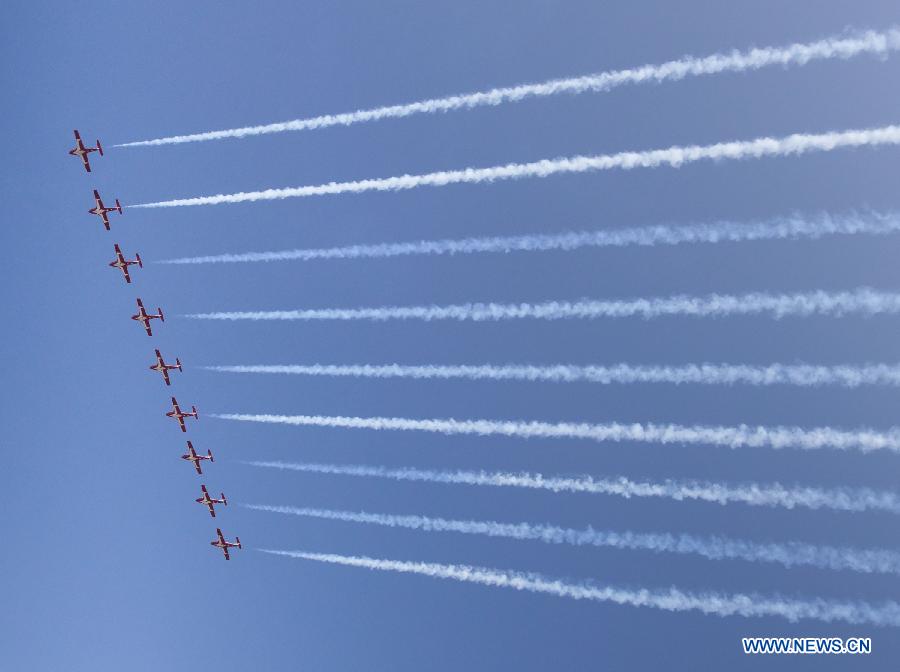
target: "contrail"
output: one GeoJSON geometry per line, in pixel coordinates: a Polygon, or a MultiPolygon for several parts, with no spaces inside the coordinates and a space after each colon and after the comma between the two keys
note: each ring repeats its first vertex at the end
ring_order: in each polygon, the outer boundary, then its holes
{"type": "Polygon", "coordinates": [[[639,423],[609,423],[599,424],[564,422],[554,423],[537,421],[497,420],[416,419],[389,417],[361,417],[306,415],[241,414],[211,414],[217,418],[236,421],[321,427],[433,432],[449,435],[498,435],[522,438],[574,438],[605,442],[629,441],[662,444],[707,444],[735,449],[743,447],[780,449],[793,448],[808,450],[819,449],[857,450],[866,453],[878,450],[900,451],[900,427],[881,432],[867,429],[843,430],[830,427],[803,428],[784,426],[716,426],[639,423]]]}
{"type": "Polygon", "coordinates": [[[802,66],[811,61],[840,58],[845,59],[864,54],[871,54],[883,57],[900,48],[900,31],[893,28],[883,31],[867,31],[844,37],[832,37],[809,43],[796,43],[783,47],[757,48],[742,52],[717,53],[702,58],[688,57],[659,64],[511,87],[497,88],[491,90],[352,112],[263,125],[167,137],[119,144],[115,147],[154,146],[195,142],[343,126],[389,118],[400,118],[418,114],[428,114],[515,102],[526,98],[608,91],[626,84],[653,83],[679,80],[686,77],[753,70],[775,65],[802,66]]]}
{"type": "Polygon", "coordinates": [[[619,169],[652,168],[662,166],[679,167],[684,164],[705,160],[759,158],[767,156],[788,156],[844,148],[900,144],[900,126],[893,125],[885,127],[813,134],[796,134],[780,138],[764,137],[748,141],[734,141],[709,145],[673,146],[666,149],[621,152],[615,154],[548,159],[527,163],[514,163],[486,168],[469,168],[416,175],[408,175],[306,186],[168,200],[127,206],[133,208],[150,208],[207,205],[374,191],[399,191],[424,186],[442,186],[461,183],[478,183],[530,177],[545,177],[556,174],[619,169]]]}
{"type": "Polygon", "coordinates": [[[885,601],[879,604],[833,601],[820,598],[799,599],[753,594],[691,593],[673,587],[666,589],[632,589],[601,585],[593,582],[572,583],[538,574],[471,566],[388,560],[368,557],[280,550],[258,549],[263,552],[283,556],[375,570],[415,574],[488,586],[510,588],[522,591],[547,594],[579,600],[588,600],[640,607],[649,607],[673,612],[698,611],[706,615],[755,617],[776,616],[792,622],[805,619],[882,626],[900,626],[900,603],[885,601]]]}
{"type": "Polygon", "coordinates": [[[680,295],[622,300],[601,300],[553,301],[541,303],[470,303],[442,306],[385,306],[370,308],[337,308],[255,311],[229,311],[187,314],[187,318],[213,320],[302,320],[336,320],[340,321],[361,320],[379,321],[394,320],[418,320],[495,321],[515,319],[536,319],[549,320],[641,317],[647,319],[669,316],[710,317],[765,314],[775,318],[818,315],[841,316],[848,314],[874,315],[900,312],[900,293],[880,291],[865,287],[849,291],[831,292],[821,290],[801,293],[781,294],[757,292],[740,295],[712,294],[701,296],[680,295]]]}
{"type": "Polygon", "coordinates": [[[900,515],[900,496],[891,491],[878,491],[866,488],[841,488],[787,487],[778,483],[766,484],[750,483],[736,484],[696,481],[634,481],[624,477],[594,478],[589,476],[567,477],[551,477],[523,472],[447,471],[417,469],[408,467],[390,468],[379,466],[302,463],[288,463],[277,461],[251,461],[243,463],[250,466],[310,473],[386,479],[397,481],[422,482],[493,487],[507,487],[544,490],[554,492],[597,494],[624,497],[645,497],[664,498],[679,501],[700,501],[724,505],[736,503],[768,507],[826,509],[847,512],[879,511],[900,515]]]}
{"type": "Polygon", "coordinates": [[[717,536],[703,537],[685,534],[604,531],[591,528],[577,529],[527,523],[510,524],[493,521],[453,520],[414,515],[396,515],[255,504],[240,504],[246,509],[324,519],[434,532],[448,532],[523,540],[533,540],[551,544],[561,544],[696,555],[713,560],[738,560],[775,563],[788,567],[807,566],[831,570],[847,570],[864,573],[885,573],[900,574],[900,553],[886,549],[862,549],[828,546],[818,546],[801,542],[763,543],[717,536]]]}
{"type": "Polygon", "coordinates": [[[759,222],[740,223],[727,221],[677,226],[661,225],[622,229],[497,237],[473,238],[362,245],[316,249],[302,249],[186,257],[155,261],[162,264],[198,264],[285,261],[296,260],[303,261],[337,259],[385,258],[414,255],[440,255],[552,251],[569,251],[589,247],[611,247],[644,246],[796,239],[802,238],[813,239],[831,235],[886,235],[900,231],[900,216],[897,212],[836,215],[823,214],[807,219],[798,215],[759,222]]]}
{"type": "Polygon", "coordinates": [[[754,385],[786,385],[807,386],[838,385],[851,388],[863,385],[900,385],[900,364],[838,365],[833,366],[773,364],[764,366],[716,364],[707,363],[678,366],[638,366],[621,363],[608,366],[559,364],[546,366],[528,365],[404,365],[397,364],[375,365],[221,365],[200,367],[215,372],[373,378],[451,379],[569,383],[582,382],[605,384],[667,383],[679,385],[688,384],[725,385],[743,384],[754,385]]]}

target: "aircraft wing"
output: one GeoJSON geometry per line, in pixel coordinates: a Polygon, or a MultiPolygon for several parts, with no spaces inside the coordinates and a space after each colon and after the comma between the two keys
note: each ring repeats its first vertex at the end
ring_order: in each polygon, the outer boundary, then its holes
{"type": "MultiPolygon", "coordinates": [[[[91,171],[91,169],[89,161],[89,154],[85,153],[81,155],[81,157],[85,169],[89,174],[91,171]]],[[[79,143],[80,145],[80,140],[79,143]]]]}
{"type": "Polygon", "coordinates": [[[223,547],[223,549],[222,549],[226,560],[230,560],[230,556],[229,552],[228,547],[223,547]]]}
{"type": "Polygon", "coordinates": [[[105,211],[101,213],[101,217],[106,230],[110,230],[110,223],[109,221],[107,211],[106,213],[105,211]]]}
{"type": "Polygon", "coordinates": [[[186,428],[184,418],[179,415],[175,415],[176,419],[177,419],[180,426],[182,432],[186,432],[186,428]]]}
{"type": "Polygon", "coordinates": [[[193,463],[193,465],[198,474],[202,474],[201,466],[200,465],[201,461],[196,453],[195,449],[190,441],[188,441],[187,444],[189,451],[189,458],[193,463]]]}
{"type": "Polygon", "coordinates": [[[93,193],[96,204],[98,208],[102,208],[103,206],[101,198],[98,191],[94,188],[93,193]]]}
{"type": "Polygon", "coordinates": [[[121,268],[122,272],[123,272],[126,283],[130,284],[131,282],[130,273],[128,269],[127,265],[121,268]]]}
{"type": "Polygon", "coordinates": [[[224,546],[225,542],[225,539],[223,533],[222,533],[220,528],[217,528],[216,532],[217,532],[218,539],[224,546]]]}
{"type": "Polygon", "coordinates": [[[168,387],[170,384],[170,379],[168,369],[163,368],[161,372],[164,378],[165,383],[168,387]]]}
{"type": "Polygon", "coordinates": [[[144,320],[143,323],[146,332],[148,336],[152,336],[152,331],[149,320],[144,320]]]}
{"type": "Polygon", "coordinates": [[[215,512],[213,503],[211,501],[206,503],[207,506],[209,510],[211,517],[216,517],[216,513],[215,512]]]}

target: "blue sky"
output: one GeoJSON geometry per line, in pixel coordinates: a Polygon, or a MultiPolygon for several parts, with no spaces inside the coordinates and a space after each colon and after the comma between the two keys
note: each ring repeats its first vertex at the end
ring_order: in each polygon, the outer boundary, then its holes
{"type": "MultiPolygon", "coordinates": [[[[900,599],[895,578],[442,534],[285,517],[228,506],[214,522],[194,502],[201,484],[243,502],[644,531],[663,531],[899,549],[895,517],[508,491],[271,472],[240,465],[249,459],[717,480],[860,486],[896,491],[896,456],[482,437],[251,425],[211,419],[212,412],[739,424],[891,428],[899,399],[896,388],[734,388],[306,378],[220,374],[196,368],[211,363],[480,363],[897,362],[899,317],[742,318],[472,323],[211,323],[177,318],[191,312],[565,299],[900,286],[896,236],[546,253],[189,267],[145,264],[129,286],[107,265],[115,243],[149,261],[184,255],[709,221],[764,219],[785,214],[897,208],[898,149],[892,148],[478,185],[115,214],[109,234],[88,213],[92,187],[122,204],[557,157],[893,124],[900,121],[899,58],[861,58],[703,78],[318,131],[160,148],[111,149],[115,142],[271,122],[663,61],[691,54],[817,39],[851,28],[885,28],[900,22],[896,3],[633,3],[619,9],[588,2],[335,3],[327,7],[282,2],[169,4],[13,2],[2,28],[5,153],[1,302],[6,320],[0,350],[6,392],[0,411],[5,468],[0,471],[3,596],[0,618],[3,666],[18,670],[218,669],[645,669],[750,668],[740,649],[741,635],[872,635],[875,649],[866,666],[886,670],[900,653],[896,630],[862,626],[673,614],[268,557],[249,549],[271,547],[515,569],[621,585],[869,600],[900,599]],[[185,437],[217,456],[201,480],[179,458],[186,439],[164,415],[170,390],[149,370],[154,346],[185,363],[170,391],[202,412],[185,437]],[[89,176],[67,154],[73,127],[110,148],[89,176]],[[136,295],[169,316],[149,340],[129,319],[136,295]],[[217,524],[246,543],[227,564],[208,545],[217,524]]],[[[765,660],[768,666],[839,668],[847,659],[765,660]]]]}

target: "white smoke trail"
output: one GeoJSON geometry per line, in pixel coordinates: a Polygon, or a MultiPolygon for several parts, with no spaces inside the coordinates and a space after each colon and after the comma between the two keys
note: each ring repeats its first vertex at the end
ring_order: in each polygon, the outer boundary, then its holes
{"type": "Polygon", "coordinates": [[[860,549],[844,547],[820,546],[800,542],[764,543],[717,536],[705,537],[683,534],[603,531],[591,528],[577,529],[527,523],[510,524],[493,521],[453,520],[414,515],[396,515],[255,504],[240,504],[246,509],[324,519],[434,532],[448,532],[523,540],[535,540],[550,544],[566,544],[576,546],[592,546],[631,550],[645,550],[660,553],[692,554],[713,560],[735,559],[744,561],[777,563],[786,567],[807,566],[831,570],[847,570],[865,573],[887,573],[900,574],[900,553],[886,549],[860,549]]]}
{"type": "Polygon", "coordinates": [[[261,311],[233,311],[187,314],[187,318],[214,320],[304,320],[368,320],[375,321],[398,320],[420,320],[495,321],[513,319],[541,319],[545,320],[641,317],[647,319],[665,316],[691,316],[698,317],[767,314],[773,317],[822,315],[841,316],[848,314],[871,315],[900,312],[900,293],[879,291],[864,287],[850,291],[834,292],[818,291],[788,294],[775,294],[759,292],[737,295],[714,294],[703,296],[680,295],[622,300],[588,300],[509,304],[489,303],[471,303],[442,306],[386,306],[371,308],[337,308],[261,311]]]}
{"type": "Polygon", "coordinates": [[[627,498],[636,497],[664,498],[679,501],[700,501],[724,505],[738,503],[754,506],[819,509],[826,509],[849,512],[879,511],[900,515],[900,496],[890,491],[878,491],[866,488],[841,488],[787,487],[778,483],[764,485],[756,483],[733,484],[697,481],[679,481],[667,480],[659,482],[635,481],[622,477],[598,479],[589,476],[569,477],[545,477],[541,474],[500,472],[424,470],[406,467],[390,468],[378,466],[305,463],[288,463],[277,461],[252,461],[243,463],[250,466],[310,473],[386,479],[397,481],[422,482],[493,487],[512,487],[560,492],[608,495],[627,498]]]}
{"type": "Polygon", "coordinates": [[[548,382],[564,383],[579,382],[611,384],[657,383],[725,385],[741,384],[758,385],[790,385],[805,386],[838,385],[846,387],[865,385],[900,385],[900,364],[842,365],[833,366],[772,364],[765,366],[737,365],[703,363],[678,366],[641,366],[618,364],[608,366],[559,364],[547,366],[527,365],[323,365],[221,365],[200,367],[215,372],[346,377],[436,379],[548,382]]]}
{"type": "Polygon", "coordinates": [[[698,611],[706,615],[755,617],[776,616],[794,622],[804,619],[882,626],[900,626],[900,603],[886,601],[879,604],[832,601],[819,598],[799,599],[754,594],[690,593],[673,587],[666,589],[631,589],[600,585],[592,582],[571,583],[537,574],[470,566],[378,559],[367,557],[280,550],[257,549],[270,554],[375,570],[415,574],[494,587],[501,587],[580,600],[588,600],[640,607],[649,607],[673,612],[698,611]]]}
{"type": "Polygon", "coordinates": [[[893,212],[884,213],[869,212],[862,214],[853,213],[839,216],[822,214],[810,219],[798,216],[745,224],[728,221],[678,226],[662,225],[601,231],[477,238],[357,245],[343,247],[197,256],[155,261],[162,264],[196,264],[338,259],[383,258],[412,255],[443,255],[489,253],[507,253],[519,251],[568,251],[588,247],[608,247],[643,246],[795,239],[800,238],[816,239],[830,235],[885,235],[900,231],[900,214],[893,212]]]}
{"type": "Polygon", "coordinates": [[[900,429],[895,428],[882,432],[867,429],[844,430],[828,427],[803,428],[783,426],[687,426],[671,424],[635,423],[552,423],[537,421],[497,420],[416,419],[389,417],[362,417],[302,415],[244,414],[211,414],[216,418],[236,421],[321,427],[433,432],[451,435],[498,435],[522,438],[575,438],[606,442],[628,441],[665,444],[706,444],[731,448],[745,447],[782,449],[795,448],[807,450],[828,448],[842,450],[857,450],[865,453],[878,450],[900,451],[900,429]]]}
{"type": "Polygon", "coordinates": [[[900,31],[892,28],[885,31],[868,31],[846,37],[832,37],[809,43],[797,43],[782,47],[757,48],[742,52],[719,53],[700,58],[688,57],[660,64],[616,71],[611,71],[574,78],[562,79],[421,101],[412,103],[256,126],[176,136],[118,144],[117,147],[153,146],[205,141],[349,125],[389,118],[400,118],[422,113],[428,114],[484,106],[494,106],[533,97],[606,91],[626,84],[653,83],[678,80],[686,77],[753,70],[775,65],[804,65],[810,61],[839,58],[846,59],[862,54],[885,55],[900,48],[900,31]]]}
{"type": "Polygon", "coordinates": [[[893,125],[879,128],[851,130],[818,134],[796,134],[780,138],[764,137],[749,141],[735,141],[703,146],[673,146],[666,149],[621,152],[617,154],[548,159],[527,163],[514,163],[486,168],[474,168],[344,182],[331,182],[326,184],[178,199],[127,206],[133,208],[152,208],[207,205],[374,191],[394,191],[426,186],[442,186],[461,183],[478,183],[529,177],[545,177],[556,174],[618,169],[652,168],[664,165],[674,167],[703,160],[758,158],[769,156],[787,156],[844,148],[900,144],[900,126],[893,125]]]}

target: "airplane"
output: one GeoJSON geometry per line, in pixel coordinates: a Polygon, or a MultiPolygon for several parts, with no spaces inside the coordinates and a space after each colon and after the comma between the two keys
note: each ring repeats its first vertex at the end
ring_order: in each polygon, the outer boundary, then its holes
{"type": "Polygon", "coordinates": [[[99,152],[99,156],[103,156],[103,149],[98,139],[96,142],[96,147],[86,147],[83,142],[78,130],[74,130],[75,142],[75,147],[68,152],[69,155],[81,157],[86,172],[91,172],[91,169],[89,161],[89,154],[96,151],[99,152]]]}
{"type": "Polygon", "coordinates": [[[202,496],[194,501],[203,504],[208,507],[211,517],[215,517],[216,515],[214,507],[215,504],[222,504],[227,506],[227,500],[223,492],[220,498],[211,498],[206,488],[206,486],[201,484],[202,496]]]}
{"type": "Polygon", "coordinates": [[[192,412],[182,412],[175,397],[171,397],[173,409],[165,414],[166,416],[171,417],[177,420],[181,428],[181,432],[186,432],[186,428],[184,418],[191,417],[198,419],[198,413],[196,407],[192,405],[192,412]]]}
{"type": "Polygon", "coordinates": [[[155,349],[156,359],[156,364],[150,366],[149,369],[160,372],[163,376],[166,386],[170,385],[169,370],[176,370],[183,371],[180,359],[176,357],[175,364],[166,364],[159,350],[160,349],[155,349]]]}
{"type": "Polygon", "coordinates": [[[131,319],[142,323],[148,336],[152,336],[152,331],[150,325],[150,321],[153,319],[159,319],[164,322],[163,312],[160,307],[157,314],[148,314],[145,309],[141,299],[137,297],[137,303],[139,312],[136,314],[131,316],[131,319]]]}
{"type": "Polygon", "coordinates": [[[122,207],[118,199],[116,199],[116,207],[105,207],[98,191],[95,189],[93,193],[96,204],[94,208],[89,209],[88,212],[101,217],[106,230],[110,230],[110,225],[108,217],[109,212],[117,211],[120,214],[122,214],[122,207]]]}
{"type": "Polygon", "coordinates": [[[236,536],[236,542],[234,543],[226,541],[221,530],[217,528],[217,533],[218,539],[209,543],[210,545],[219,548],[223,551],[226,560],[230,560],[230,555],[228,549],[231,547],[235,547],[242,550],[242,546],[239,537],[236,536]]]}
{"type": "Polygon", "coordinates": [[[137,265],[141,268],[143,267],[141,258],[139,254],[135,253],[135,260],[126,260],[118,244],[115,245],[116,260],[108,264],[110,267],[119,268],[123,273],[126,283],[131,283],[131,278],[128,269],[129,265],[137,265]]]}
{"type": "Polygon", "coordinates": [[[214,457],[210,450],[207,451],[207,456],[199,455],[196,452],[191,441],[187,441],[188,453],[181,456],[181,459],[187,460],[192,462],[197,473],[202,475],[202,470],[200,464],[201,460],[208,460],[214,463],[214,457]]]}

